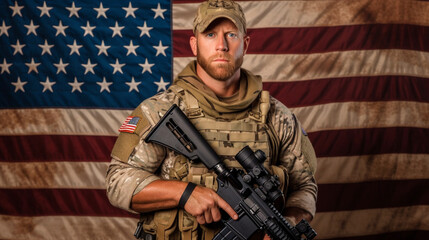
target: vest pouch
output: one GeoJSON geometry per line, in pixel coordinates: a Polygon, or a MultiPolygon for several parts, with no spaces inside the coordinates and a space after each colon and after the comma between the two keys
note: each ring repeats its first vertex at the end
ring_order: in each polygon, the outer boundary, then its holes
{"type": "Polygon", "coordinates": [[[153,220],[154,216],[153,213],[148,213],[144,214],[140,214],[140,222],[144,223],[143,224],[142,226],[144,231],[144,232],[152,235],[156,235],[156,226],[153,220]]]}
{"type": "Polygon", "coordinates": [[[219,222],[214,222],[210,224],[199,225],[202,231],[201,238],[203,240],[212,240],[217,233],[224,227],[223,222],[222,224],[220,220],[219,222]]]}
{"type": "Polygon", "coordinates": [[[176,229],[176,218],[178,210],[176,209],[171,209],[169,210],[164,210],[155,212],[153,219],[153,222],[155,226],[156,230],[156,239],[159,240],[176,239],[173,235],[176,229]]]}
{"type": "Polygon", "coordinates": [[[181,233],[181,239],[186,240],[197,240],[198,238],[198,223],[194,217],[182,209],[178,210],[178,226],[179,230],[181,233]]]}
{"type": "Polygon", "coordinates": [[[177,155],[172,168],[170,170],[169,175],[170,179],[172,179],[181,180],[187,176],[189,172],[187,163],[188,161],[186,157],[182,155],[177,155]]]}

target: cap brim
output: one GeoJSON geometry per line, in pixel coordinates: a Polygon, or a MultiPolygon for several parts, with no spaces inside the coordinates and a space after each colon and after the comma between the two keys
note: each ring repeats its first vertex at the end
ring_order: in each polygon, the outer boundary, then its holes
{"type": "Polygon", "coordinates": [[[199,24],[196,26],[196,30],[201,33],[207,30],[207,29],[210,25],[211,24],[217,19],[222,18],[226,18],[234,23],[238,30],[243,30],[243,31],[245,30],[240,28],[243,28],[239,22],[237,22],[237,20],[230,16],[225,14],[219,14],[221,15],[216,15],[210,18],[210,20],[206,20],[203,24],[199,24]]]}

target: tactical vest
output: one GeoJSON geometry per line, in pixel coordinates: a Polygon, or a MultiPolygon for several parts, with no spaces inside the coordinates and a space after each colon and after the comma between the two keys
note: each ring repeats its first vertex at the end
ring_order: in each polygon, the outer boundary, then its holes
{"type": "MultiPolygon", "coordinates": [[[[169,88],[184,101],[186,106],[185,113],[190,120],[221,158],[229,168],[242,168],[240,164],[233,158],[241,149],[247,145],[251,147],[254,151],[259,149],[265,152],[267,158],[264,164],[268,171],[279,176],[282,186],[283,193],[286,193],[287,183],[287,172],[285,168],[273,166],[277,158],[276,154],[278,149],[279,141],[277,134],[272,130],[272,126],[268,123],[267,118],[270,106],[270,97],[267,91],[262,92],[260,98],[249,111],[247,118],[236,120],[232,120],[225,121],[212,118],[206,115],[199,105],[198,100],[188,92],[177,86],[174,85],[169,88]]],[[[156,239],[183,239],[187,240],[202,239],[212,239],[219,228],[219,224],[203,225],[199,226],[195,218],[182,209],[170,209],[172,210],[158,211],[152,217],[146,214],[142,217],[144,221],[144,228],[146,232],[156,235],[156,239]]],[[[170,178],[193,183],[217,190],[216,175],[205,167],[202,163],[192,162],[188,161],[184,156],[178,155],[174,164],[169,173],[170,178]]]]}

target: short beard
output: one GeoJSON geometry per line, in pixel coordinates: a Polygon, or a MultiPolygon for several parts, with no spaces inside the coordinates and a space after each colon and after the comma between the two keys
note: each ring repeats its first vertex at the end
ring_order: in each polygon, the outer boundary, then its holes
{"type": "MultiPolygon", "coordinates": [[[[198,63],[210,77],[220,81],[226,81],[230,79],[242,65],[243,61],[243,56],[242,56],[233,62],[231,63],[220,63],[215,66],[210,65],[213,59],[218,57],[219,56],[211,57],[208,59],[202,58],[198,49],[197,50],[197,61],[198,63]]],[[[231,60],[229,54],[223,54],[222,57],[231,60]]]]}

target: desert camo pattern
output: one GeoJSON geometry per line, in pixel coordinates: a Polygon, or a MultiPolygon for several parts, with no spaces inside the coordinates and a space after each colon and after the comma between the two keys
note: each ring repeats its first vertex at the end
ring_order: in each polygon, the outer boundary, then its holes
{"type": "MultiPolygon", "coordinates": [[[[140,137],[138,143],[133,148],[131,154],[126,158],[121,159],[112,152],[112,159],[107,174],[106,181],[108,198],[113,205],[122,209],[135,213],[130,207],[132,197],[140,191],[146,186],[157,179],[170,179],[170,172],[177,157],[176,153],[161,146],[150,143],[145,143],[143,139],[154,125],[158,122],[165,112],[170,108],[172,104],[177,104],[185,113],[186,103],[172,91],[170,89],[143,101],[136,109],[133,114],[147,119],[146,124],[141,132],[131,133],[119,133],[127,135],[120,140],[127,141],[127,137],[136,134],[140,137]]],[[[306,210],[314,216],[316,209],[317,187],[314,176],[316,169],[316,159],[310,143],[311,149],[302,149],[302,141],[308,138],[299,123],[289,109],[277,100],[270,97],[271,106],[268,120],[272,122],[275,129],[279,136],[281,145],[277,165],[282,165],[286,168],[289,177],[288,196],[286,203],[286,207],[297,207],[306,210]],[[310,154],[304,154],[304,152],[309,150],[310,154]]]]}

